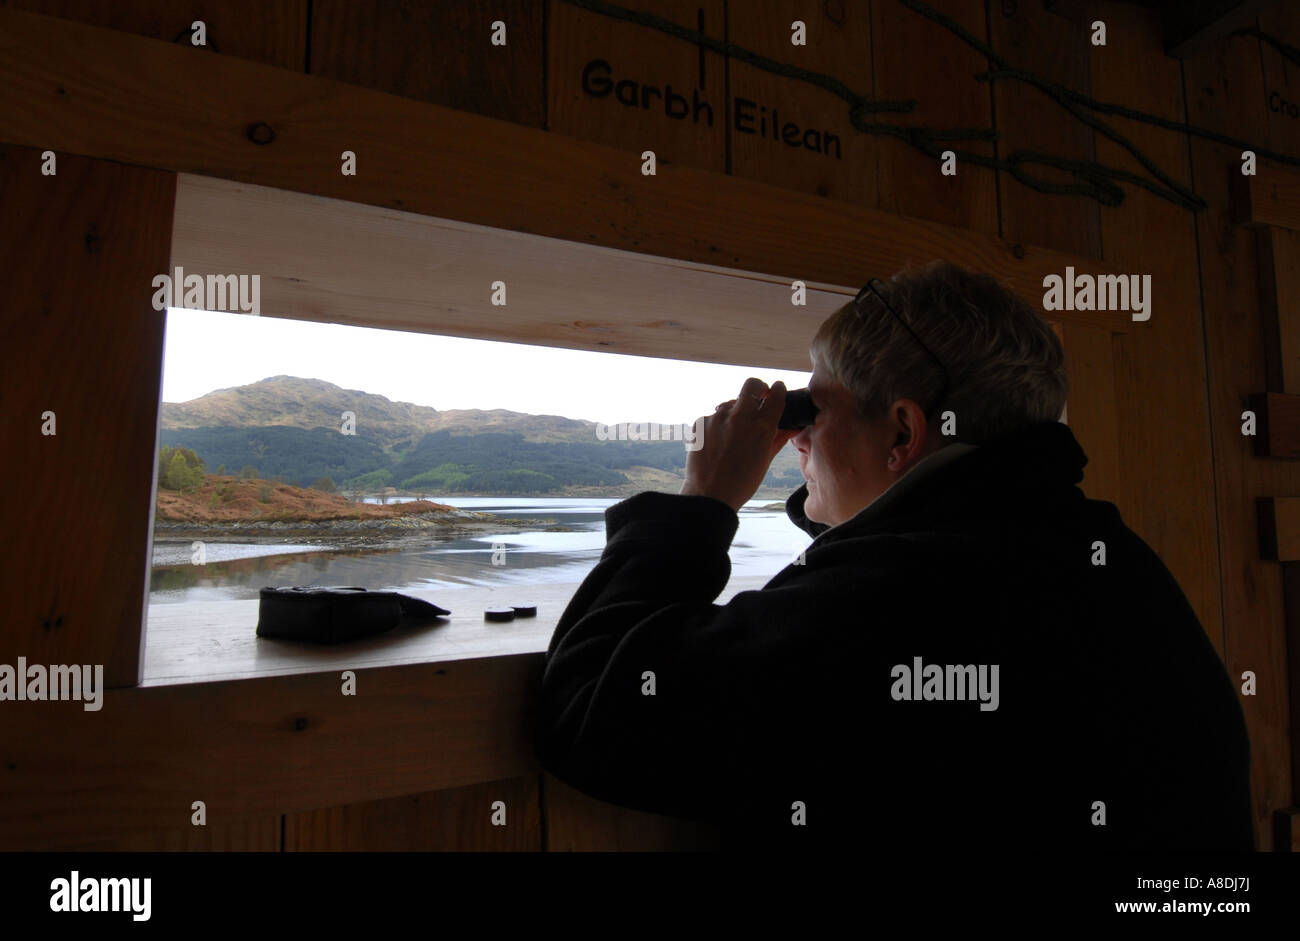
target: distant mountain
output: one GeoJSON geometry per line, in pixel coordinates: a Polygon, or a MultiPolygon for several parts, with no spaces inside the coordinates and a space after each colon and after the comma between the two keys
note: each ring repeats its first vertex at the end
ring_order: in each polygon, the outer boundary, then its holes
{"type": "MultiPolygon", "coordinates": [[[[439,410],[307,378],[276,376],[248,385],[218,390],[185,403],[162,403],[161,443],[194,449],[212,473],[222,464],[232,474],[251,466],[263,477],[277,476],[303,487],[327,476],[339,486],[373,492],[389,487],[423,493],[622,495],[649,488],[675,493],[683,477],[686,453],[682,442],[599,441],[595,422],[501,410],[439,410]],[[344,412],[355,414],[355,435],[340,435],[344,412]]],[[[759,495],[764,498],[786,494],[802,482],[794,449],[788,446],[777,458],[759,495]]]]}
{"type": "Polygon", "coordinates": [[[242,386],[218,390],[184,403],[162,403],[161,426],[164,430],[205,427],[252,427],[341,428],[343,412],[355,413],[357,436],[377,441],[386,450],[396,445],[414,443],[425,434],[445,430],[463,434],[518,431],[530,442],[593,441],[595,423],[547,415],[534,415],[504,410],[440,410],[404,402],[394,402],[381,395],[348,389],[322,380],[280,375],[242,386]]]}

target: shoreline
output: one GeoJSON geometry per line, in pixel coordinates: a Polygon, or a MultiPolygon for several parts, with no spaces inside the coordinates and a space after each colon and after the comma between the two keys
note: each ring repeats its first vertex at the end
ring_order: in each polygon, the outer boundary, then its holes
{"type": "Polygon", "coordinates": [[[347,548],[394,548],[435,539],[441,541],[467,535],[504,534],[541,529],[548,531],[570,531],[553,518],[519,519],[480,514],[451,517],[444,512],[399,517],[368,519],[345,518],[322,520],[245,520],[201,523],[174,521],[157,521],[153,531],[154,546],[180,544],[196,540],[218,543],[236,543],[258,545],[310,542],[324,544],[328,549],[347,548]]]}
{"type": "MultiPolygon", "coordinates": [[[[449,541],[460,537],[488,534],[509,534],[535,530],[569,532],[574,528],[552,517],[514,518],[471,509],[450,508],[420,513],[362,518],[343,516],[321,519],[288,519],[264,518],[197,521],[155,518],[151,541],[156,546],[178,547],[196,541],[267,546],[308,543],[321,546],[320,551],[360,549],[384,550],[406,548],[435,541],[449,541]]],[[[767,504],[757,508],[764,511],[784,510],[784,502],[767,504]]],[[[405,494],[386,494],[390,498],[405,494]]]]}
{"type": "MultiPolygon", "coordinates": [[[[674,494],[678,491],[656,490],[652,488],[633,489],[626,487],[626,492],[614,493],[602,492],[598,493],[580,492],[581,488],[569,488],[576,492],[504,495],[439,491],[437,497],[427,496],[427,492],[413,492],[367,493],[361,495],[364,500],[375,499],[425,500],[436,502],[444,498],[459,499],[486,499],[506,501],[517,499],[607,499],[621,501],[644,492],[653,492],[674,494]]],[[[751,500],[778,501],[783,503],[797,488],[791,490],[764,488],[754,494],[751,500]]]]}

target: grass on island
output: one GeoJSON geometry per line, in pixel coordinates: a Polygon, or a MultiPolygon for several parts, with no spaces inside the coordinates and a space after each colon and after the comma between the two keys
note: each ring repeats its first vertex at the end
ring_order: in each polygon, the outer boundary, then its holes
{"type": "Polygon", "coordinates": [[[155,515],[157,521],[203,523],[250,520],[293,521],[318,521],[340,519],[380,519],[454,510],[451,506],[426,500],[384,505],[357,503],[339,494],[260,479],[242,479],[225,475],[205,475],[204,482],[195,488],[178,491],[158,488],[155,515]]]}

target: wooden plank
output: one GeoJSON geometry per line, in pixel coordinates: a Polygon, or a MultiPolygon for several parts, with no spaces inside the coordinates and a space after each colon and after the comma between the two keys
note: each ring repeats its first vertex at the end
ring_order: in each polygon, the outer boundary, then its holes
{"type": "MultiPolygon", "coordinates": [[[[69,852],[279,852],[281,848],[282,817],[276,813],[220,824],[197,826],[189,823],[166,830],[123,833],[114,838],[42,848],[69,852]]],[[[193,816],[191,812],[180,816],[193,816]]]]}
{"type": "MultiPolygon", "coordinates": [[[[976,81],[973,76],[988,69],[988,61],[949,30],[896,2],[871,4],[873,23],[871,35],[876,98],[888,100],[917,100],[912,113],[879,116],[881,120],[905,126],[925,126],[932,129],[993,128],[992,97],[988,84],[976,81]]],[[[903,141],[883,137],[878,162],[879,208],[990,233],[999,232],[996,171],[958,162],[955,176],[943,176],[938,163],[903,141]]],[[[931,4],[983,42],[988,37],[985,0],[946,0],[931,4]]],[[[973,140],[937,142],[943,148],[994,156],[994,142],[973,140]]]]}
{"type": "MultiPolygon", "coordinates": [[[[658,166],[677,164],[719,172],[726,170],[726,79],[723,57],[695,44],[646,25],[618,20],[559,0],[547,0],[547,46],[548,128],[574,138],[618,147],[628,167],[640,168],[644,150],[654,150],[658,166]]],[[[673,24],[721,39],[725,31],[723,0],[659,0],[641,11],[673,24]]]]}
{"type": "MultiPolygon", "coordinates": [[[[731,105],[727,124],[729,143],[729,172],[736,176],[862,206],[881,207],[876,166],[883,140],[857,131],[849,119],[852,104],[826,88],[770,71],[734,57],[726,59],[731,105]],[[787,125],[794,125],[788,142],[780,138],[787,125]]],[[[832,76],[854,92],[870,97],[872,90],[870,9],[866,4],[824,4],[803,0],[793,3],[776,0],[752,0],[742,7],[732,4],[726,30],[730,42],[775,62],[832,76]],[[793,46],[791,25],[796,19],[805,22],[807,45],[793,46]]]]}
{"type": "Polygon", "coordinates": [[[790,281],[776,277],[542,237],[183,174],[178,187],[173,263],[192,273],[261,272],[261,312],[277,317],[682,359],[712,362],[724,348],[735,362],[807,370],[807,345],[822,320],[854,295],[857,287],[810,284],[806,307],[792,307],[790,281]],[[499,279],[507,284],[507,305],[493,305],[491,284],[499,279]]]}
{"type": "MultiPolygon", "coordinates": [[[[810,282],[806,307],[791,307],[790,281],[773,276],[510,232],[259,187],[182,175],[178,186],[173,263],[194,274],[260,272],[262,313],[279,317],[701,361],[728,361],[779,368],[808,369],[807,345],[822,320],[856,293],[858,287],[810,282]],[[506,281],[508,305],[492,305],[490,286],[497,278],[506,281]]],[[[1052,316],[1094,326],[1098,318],[1128,316],[1111,312],[1053,312],[1052,316]]]]}
{"type": "Polygon", "coordinates": [[[215,53],[247,59],[300,72],[305,69],[308,0],[114,0],[110,4],[99,0],[0,0],[3,7],[67,19],[185,45],[198,54],[215,53]],[[206,26],[207,48],[194,47],[191,36],[192,24],[201,19],[206,26]]]}
{"type": "MultiPolygon", "coordinates": [[[[1267,128],[1266,142],[1269,149],[1282,154],[1300,154],[1300,64],[1287,59],[1272,43],[1259,39],[1258,44],[1263,70],[1267,128]]],[[[1252,190],[1268,188],[1268,194],[1259,193],[1253,201],[1265,215],[1285,220],[1285,227],[1292,229],[1300,228],[1300,170],[1291,166],[1280,172],[1274,166],[1258,166],[1256,176],[1249,178],[1252,190]]],[[[1257,29],[1278,41],[1294,47],[1300,46],[1300,11],[1295,3],[1276,3],[1260,15],[1257,29]]]]}
{"type": "Polygon", "coordinates": [[[345,851],[350,852],[420,852],[541,851],[542,833],[537,774],[522,777],[291,814],[285,816],[284,845],[285,852],[345,851]]]}
{"type": "Polygon", "coordinates": [[[542,772],[543,807],[547,822],[547,850],[554,852],[596,852],[711,851],[720,848],[720,833],[710,825],[632,810],[589,797],[547,772],[542,772]]]}
{"type": "Polygon", "coordinates": [[[1250,410],[1255,412],[1257,420],[1256,433],[1254,439],[1254,452],[1257,457],[1288,458],[1300,458],[1300,395],[1277,393],[1253,393],[1248,396],[1250,410]]]}
{"type": "Polygon", "coordinates": [[[1270,226],[1260,230],[1257,236],[1261,284],[1260,292],[1264,331],[1263,348],[1266,364],[1268,389],[1273,392],[1300,394],[1300,233],[1270,226]]]}
{"type": "Polygon", "coordinates": [[[1300,561],[1300,497],[1262,497],[1257,499],[1257,508],[1260,539],[1260,557],[1265,560],[1286,562],[1300,561]]]}
{"type": "MultiPolygon", "coordinates": [[[[408,590],[403,593],[428,600],[452,612],[447,618],[431,623],[401,625],[381,635],[340,645],[320,646],[259,638],[255,635],[258,600],[154,604],[149,607],[143,686],[153,686],[330,672],[422,663],[427,664],[506,655],[544,653],[562,612],[576,593],[579,584],[523,582],[517,585],[474,586],[461,589],[408,590]],[[528,602],[537,605],[537,616],[501,623],[484,622],[485,608],[528,602]]],[[[740,591],[760,589],[771,576],[733,577],[715,601],[722,605],[740,591]]]]}
{"type": "Polygon", "coordinates": [[[106,687],[133,685],[138,681],[152,506],[164,315],[152,308],[151,278],[168,268],[174,175],[58,154],[56,175],[43,177],[41,153],[27,148],[0,145],[0,290],[5,298],[0,340],[5,352],[0,430],[11,470],[4,490],[23,497],[9,502],[5,517],[6,541],[22,550],[9,553],[0,580],[7,602],[0,633],[5,663],[22,654],[30,664],[101,664],[106,687]],[[43,434],[46,413],[53,413],[53,434],[43,434]]]}
{"type": "Polygon", "coordinates": [[[517,777],[538,771],[528,711],[540,679],[543,656],[537,654],[356,671],[356,696],[341,695],[340,673],[330,672],[241,681],[108,690],[100,711],[84,711],[80,702],[6,702],[0,742],[0,850],[20,850],[117,839],[124,834],[176,828],[178,816],[187,822],[193,800],[205,801],[209,826],[269,814],[292,813],[517,777]]]}
{"type": "MultiPolygon", "coordinates": [[[[1070,384],[1068,422],[1089,459],[1085,472],[1084,490],[1090,497],[1119,503],[1123,477],[1117,446],[1121,434],[1115,383],[1122,353],[1118,331],[1090,329],[1078,324],[1063,323],[1061,332],[1070,384]]],[[[1086,29],[1078,23],[1046,11],[1035,4],[993,4],[988,5],[988,35],[994,51],[1011,65],[1027,68],[1081,91],[1089,91],[1086,29]]],[[[1004,171],[997,171],[1001,236],[1011,242],[1043,241],[1058,248],[1100,254],[1099,211],[1093,200],[1038,193],[1004,171]]],[[[991,85],[999,139],[996,151],[1001,158],[1017,150],[1030,150],[1083,160],[1093,157],[1092,133],[1037,91],[1020,82],[1000,80],[991,85]]],[[[1026,164],[1025,169],[1035,176],[1067,182],[1064,176],[1038,164],[1026,164]]]]}
{"type": "Polygon", "coordinates": [[[1164,46],[1169,55],[1181,58],[1205,54],[1217,42],[1234,30],[1253,25],[1257,16],[1286,5],[1271,0],[1167,0],[1163,5],[1164,46]]]}
{"type": "MultiPolygon", "coordinates": [[[[1240,149],[1194,138],[1190,146],[1195,187],[1210,207],[1196,216],[1203,303],[1220,554],[1223,577],[1224,660],[1235,681],[1248,669],[1257,676],[1257,695],[1241,697],[1251,739],[1252,781],[1258,846],[1270,848],[1273,810],[1293,804],[1287,671],[1282,580],[1279,567],[1260,560],[1253,517],[1253,500],[1260,495],[1300,493],[1300,465],[1254,459],[1241,433],[1241,411],[1249,395],[1265,387],[1265,364],[1261,349],[1263,333],[1255,233],[1231,223],[1230,170],[1240,165],[1240,149]]],[[[1236,37],[1219,45],[1211,55],[1183,62],[1188,122],[1239,138],[1259,140],[1266,135],[1267,113],[1257,41],[1236,37]]]]}
{"type": "MultiPolygon", "coordinates": [[[[1287,655],[1286,663],[1287,675],[1292,678],[1300,676],[1300,564],[1291,562],[1281,565],[1285,608],[1284,615],[1285,644],[1287,655]]],[[[1292,788],[1291,803],[1300,803],[1300,796],[1295,795],[1300,786],[1300,742],[1294,734],[1294,730],[1300,728],[1300,691],[1293,682],[1289,690],[1289,711],[1290,727],[1293,731],[1290,743],[1290,768],[1292,788]]],[[[1295,850],[1295,833],[1292,829],[1290,841],[1283,840],[1274,847],[1277,851],[1295,850]]],[[[1282,799],[1279,810],[1283,810],[1287,801],[1282,799]]]]}
{"type": "Polygon", "coordinates": [[[1300,807],[1291,807],[1277,811],[1274,816],[1274,846],[1277,851],[1284,852],[1300,853],[1300,807]]]}
{"type": "MultiPolygon", "coordinates": [[[[169,44],[57,20],[0,10],[0,79],[14,92],[0,99],[0,134],[15,142],[198,173],[584,243],[828,284],[857,285],[864,271],[896,271],[910,259],[941,257],[989,273],[1029,299],[1041,297],[1044,272],[1108,273],[1109,268],[1065,253],[1011,244],[988,235],[902,217],[682,166],[661,167],[657,177],[643,177],[622,150],[231,58],[211,57],[203,63],[169,44]],[[272,144],[252,144],[245,130],[259,120],[280,133],[272,144]],[[339,174],[338,156],[344,149],[357,152],[360,171],[354,178],[339,174]],[[73,59],[59,53],[71,46],[86,51],[73,59]],[[146,78],[167,73],[166,84],[146,78]]],[[[1058,312],[1059,317],[1125,332],[1131,326],[1124,312],[1058,312]]],[[[737,361],[727,344],[714,351],[721,361],[737,361]]],[[[753,329],[747,321],[730,324],[737,338],[753,329]]],[[[567,326],[552,345],[570,343],[567,326]]]]}
{"type": "Polygon", "coordinates": [[[259,606],[258,600],[159,604],[150,605],[143,686],[158,686],[323,672],[464,660],[474,658],[544,652],[560,616],[578,586],[574,584],[528,584],[524,586],[487,586],[463,590],[403,591],[451,610],[450,616],[431,622],[402,624],[384,634],[340,645],[320,646],[261,638],[255,635],[259,606]],[[537,617],[502,623],[485,622],[486,607],[523,603],[525,597],[539,608],[537,617]]]}
{"type": "MultiPolygon", "coordinates": [[[[1011,66],[1029,70],[1087,95],[1091,89],[1089,30],[1086,16],[1064,16],[1047,11],[1042,4],[1024,2],[1005,4],[989,2],[989,34],[994,51],[1011,66]]],[[[1100,217],[1097,203],[1088,197],[1041,193],[1019,182],[1008,171],[998,171],[1002,236],[1008,240],[1041,245],[1088,257],[1101,257],[1100,217]]],[[[999,138],[997,153],[1003,158],[1016,151],[1032,151],[1077,160],[1094,158],[1094,132],[1030,84],[1004,78],[993,83],[994,110],[999,138]]],[[[1061,183],[1077,183],[1068,173],[1035,163],[1024,163],[1023,171],[1035,177],[1061,183]]]]}
{"type": "Polygon", "coordinates": [[[539,128],[545,126],[543,6],[534,0],[508,0],[487,5],[473,0],[420,0],[400,3],[351,0],[312,0],[310,73],[370,88],[539,128]],[[506,46],[492,45],[492,22],[499,20],[506,25],[506,46]]]}
{"type": "MultiPolygon", "coordinates": [[[[1300,154],[1300,64],[1289,58],[1277,44],[1295,47],[1300,41],[1300,11],[1295,4],[1274,2],[1259,14],[1257,22],[1248,21],[1240,25],[1247,28],[1254,27],[1262,36],[1247,38],[1246,42],[1258,42],[1263,75],[1268,133],[1266,138],[1269,148],[1284,154],[1300,154]]],[[[1287,171],[1293,175],[1298,171],[1290,166],[1287,171]]]]}
{"type": "MultiPolygon", "coordinates": [[[[1105,260],[1121,270],[1151,276],[1153,313],[1145,328],[1115,339],[1115,407],[1124,420],[1119,429],[1123,460],[1113,499],[1128,525],[1150,544],[1176,578],[1220,655],[1223,650],[1223,625],[1211,440],[1195,227],[1188,211],[1142,188],[1130,185],[1122,207],[1100,211],[1100,229],[1105,260]]],[[[1184,119],[1181,63],[1162,53],[1159,20],[1155,14],[1124,3],[1104,2],[1093,5],[1094,16],[1107,24],[1107,46],[1088,46],[1093,95],[1177,122],[1184,119]]],[[[1137,121],[1108,117],[1107,123],[1142,151],[1175,182],[1193,188],[1186,136],[1137,121]]],[[[1095,151],[1098,162],[1150,178],[1138,160],[1119,144],[1097,133],[1095,151]]]]}
{"type": "Polygon", "coordinates": [[[1265,161],[1258,161],[1255,176],[1243,176],[1240,172],[1240,159],[1236,166],[1229,166],[1228,172],[1232,180],[1233,221],[1256,226],[1272,226],[1293,231],[1300,230],[1300,172],[1265,161]]]}

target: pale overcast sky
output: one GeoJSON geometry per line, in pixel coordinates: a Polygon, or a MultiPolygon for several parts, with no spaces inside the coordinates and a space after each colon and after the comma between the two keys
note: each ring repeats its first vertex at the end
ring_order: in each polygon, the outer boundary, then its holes
{"type": "Polygon", "coordinates": [[[280,374],[319,379],[338,385],[438,409],[503,409],[534,414],[548,414],[612,424],[623,422],[688,423],[736,394],[749,374],[771,383],[780,379],[791,389],[806,387],[810,374],[513,344],[234,314],[168,308],[162,400],[181,403],[221,388],[243,385],[280,374]]]}

